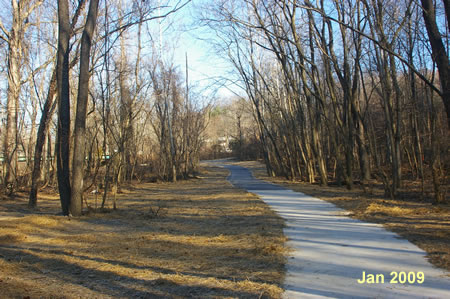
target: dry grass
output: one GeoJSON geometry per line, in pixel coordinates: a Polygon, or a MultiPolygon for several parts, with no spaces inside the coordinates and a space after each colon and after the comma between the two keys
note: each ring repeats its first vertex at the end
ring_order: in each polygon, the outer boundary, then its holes
{"type": "Polygon", "coordinates": [[[413,182],[406,182],[406,186],[402,192],[403,198],[395,200],[385,199],[381,187],[374,186],[369,195],[356,187],[351,192],[344,187],[335,187],[331,186],[323,187],[318,185],[299,182],[289,182],[282,178],[269,178],[265,170],[265,166],[255,161],[236,163],[240,165],[251,169],[256,177],[274,182],[285,186],[293,190],[323,199],[351,212],[350,216],[361,220],[383,224],[386,228],[399,234],[427,252],[430,262],[436,266],[450,271],[450,205],[434,205],[429,202],[419,200],[417,188],[413,182]]]}
{"type": "MultiPolygon", "coordinates": [[[[28,296],[32,298],[156,298],[279,298],[282,291],[280,287],[284,277],[284,237],[282,231],[284,222],[257,197],[232,187],[225,179],[228,171],[211,168],[203,174],[204,178],[175,183],[143,184],[118,197],[119,210],[109,213],[91,213],[79,218],[69,218],[55,215],[59,210],[59,201],[54,197],[40,197],[40,212],[27,212],[25,198],[18,198],[13,201],[0,201],[0,298],[22,298],[28,296]]],[[[95,205],[92,197],[88,203],[95,205]]]]}

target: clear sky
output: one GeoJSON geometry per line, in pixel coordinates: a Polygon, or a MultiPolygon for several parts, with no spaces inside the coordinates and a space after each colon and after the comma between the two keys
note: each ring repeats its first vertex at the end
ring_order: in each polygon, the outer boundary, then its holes
{"type": "Polygon", "coordinates": [[[190,85],[198,87],[204,94],[212,95],[216,94],[221,101],[234,96],[234,93],[242,93],[238,89],[225,81],[224,78],[232,79],[230,74],[233,70],[232,66],[219,56],[212,48],[210,39],[215,37],[204,28],[196,26],[196,10],[200,1],[194,0],[181,10],[174,16],[167,20],[162,21],[164,44],[170,43],[174,43],[174,54],[175,65],[178,65],[183,73],[185,72],[186,54],[187,52],[190,85]],[[224,85],[229,88],[219,86],[224,85]]]}

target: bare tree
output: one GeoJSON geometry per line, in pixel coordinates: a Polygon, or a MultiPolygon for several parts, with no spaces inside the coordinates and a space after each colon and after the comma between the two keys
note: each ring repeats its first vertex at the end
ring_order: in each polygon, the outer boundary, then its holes
{"type": "MultiPolygon", "coordinates": [[[[428,35],[429,40],[432,50],[433,58],[439,70],[439,79],[441,83],[441,89],[440,95],[443,101],[447,114],[448,128],[450,131],[450,67],[448,53],[445,48],[436,20],[436,16],[435,5],[432,0],[421,0],[423,12],[423,17],[428,35]]],[[[450,30],[450,6],[447,0],[443,0],[445,8],[445,13],[447,17],[447,23],[450,30]]]]}
{"type": "Polygon", "coordinates": [[[12,22],[11,29],[7,30],[0,19],[0,39],[4,40],[8,45],[8,55],[7,59],[8,63],[7,71],[8,83],[6,112],[7,116],[5,133],[3,142],[4,172],[4,185],[9,189],[9,193],[13,192],[18,170],[17,165],[18,139],[18,125],[19,99],[22,82],[21,70],[24,57],[24,50],[25,34],[27,30],[31,25],[29,18],[32,13],[43,1],[28,0],[20,2],[13,0],[11,1],[12,13],[12,22]]]}
{"type": "Polygon", "coordinates": [[[86,139],[86,122],[88,95],[89,88],[90,72],[89,68],[91,45],[96,24],[99,0],[91,0],[90,2],[89,9],[81,41],[80,66],[76,115],[74,127],[74,144],[72,174],[72,190],[70,205],[70,213],[75,216],[80,216],[82,211],[83,185],[86,139]]]}
{"type": "MultiPolygon", "coordinates": [[[[52,116],[56,107],[55,97],[57,96],[57,81],[56,83],[57,70],[56,65],[51,76],[47,94],[41,113],[41,117],[36,138],[36,143],[34,153],[34,162],[32,172],[30,193],[28,205],[34,209],[37,205],[37,194],[40,182],[39,182],[41,174],[41,166],[42,154],[45,142],[45,138],[49,127],[52,116]]],[[[86,1],[84,0],[80,0],[71,22],[71,27],[70,36],[73,36],[74,32],[74,28],[83,9],[86,1]]],[[[78,60],[79,55],[75,55],[69,66],[70,69],[75,65],[78,60]]]]}
{"type": "MultiPolygon", "coordinates": [[[[435,186],[441,186],[446,176],[443,155],[447,138],[441,138],[440,114],[430,91],[443,95],[445,87],[441,77],[446,72],[439,69],[440,90],[434,82],[434,70],[428,54],[424,27],[415,12],[425,9],[430,29],[441,41],[448,37],[439,33],[437,26],[433,0],[421,7],[414,1],[371,0],[345,1],[326,0],[314,1],[263,1],[249,0],[233,1],[221,0],[209,5],[201,21],[218,35],[217,46],[227,56],[239,75],[238,83],[252,102],[256,121],[260,128],[259,134],[268,172],[313,182],[319,177],[322,184],[326,184],[331,175],[339,185],[343,178],[349,188],[358,179],[366,186],[372,180],[372,174],[383,181],[387,196],[394,197],[402,186],[403,171],[407,172],[406,161],[413,168],[420,169],[422,180],[425,173],[423,166],[429,163],[435,186]],[[430,136],[430,140],[423,144],[423,136],[430,136]],[[412,143],[406,140],[415,136],[412,143]]],[[[447,53],[441,51],[442,64],[448,69],[447,53]]],[[[442,188],[435,188],[435,195],[443,194],[442,188]]],[[[437,64],[438,56],[432,55],[437,64]]]]}
{"type": "Polygon", "coordinates": [[[69,6],[67,0],[58,0],[58,44],[57,59],[56,76],[58,99],[58,130],[56,146],[57,171],[59,192],[63,215],[69,215],[69,211],[71,195],[70,176],[69,164],[70,144],[70,96],[69,73],[69,44],[71,29],[69,15],[69,6]]]}

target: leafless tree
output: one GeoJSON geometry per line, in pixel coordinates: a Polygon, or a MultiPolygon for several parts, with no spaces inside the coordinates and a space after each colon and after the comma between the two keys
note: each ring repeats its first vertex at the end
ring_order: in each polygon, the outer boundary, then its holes
{"type": "Polygon", "coordinates": [[[25,54],[24,50],[25,34],[32,24],[29,21],[30,16],[33,12],[44,1],[39,1],[29,0],[20,2],[13,0],[11,1],[12,17],[11,29],[7,30],[0,18],[0,39],[8,43],[7,68],[8,87],[7,92],[6,119],[6,128],[3,141],[4,173],[4,186],[9,189],[9,193],[13,192],[18,170],[17,159],[19,141],[18,130],[19,97],[21,92],[22,78],[21,71],[25,54]]]}

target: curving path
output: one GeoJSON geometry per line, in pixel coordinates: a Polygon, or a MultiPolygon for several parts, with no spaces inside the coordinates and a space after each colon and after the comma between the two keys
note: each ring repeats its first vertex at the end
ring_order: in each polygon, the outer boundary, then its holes
{"type": "MultiPolygon", "coordinates": [[[[223,161],[210,161],[209,164],[230,169],[229,181],[236,186],[258,195],[286,220],[285,235],[289,238],[288,245],[293,249],[288,259],[284,298],[450,298],[450,273],[433,267],[425,258],[426,253],[408,241],[384,229],[381,225],[364,222],[347,217],[345,211],[328,202],[263,181],[255,179],[247,168],[228,164],[223,161]],[[416,283],[391,283],[391,272],[404,272],[409,275],[411,282],[416,277],[416,283]],[[368,283],[371,277],[367,274],[378,274],[378,283],[368,283]],[[424,283],[417,283],[419,272],[424,273],[424,283]],[[358,283],[358,279],[362,279],[363,272],[367,273],[365,283],[358,283]],[[384,284],[380,281],[384,275],[384,284]]],[[[404,274],[400,274],[398,280],[405,278],[404,274]]]]}

